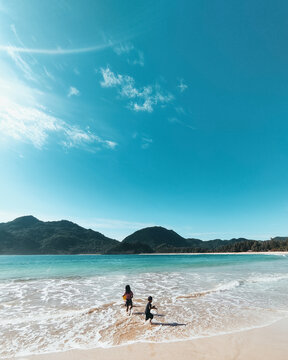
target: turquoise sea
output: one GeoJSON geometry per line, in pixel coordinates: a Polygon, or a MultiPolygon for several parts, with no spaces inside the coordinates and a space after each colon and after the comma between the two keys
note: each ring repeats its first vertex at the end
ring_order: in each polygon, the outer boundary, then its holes
{"type": "Polygon", "coordinates": [[[154,341],[161,342],[188,339],[237,331],[266,325],[288,316],[288,257],[284,254],[277,255],[271,254],[264,255],[242,254],[202,255],[113,255],[109,256],[85,255],[0,256],[0,358],[11,358],[36,353],[60,351],[76,348],[90,348],[102,346],[112,346],[139,341],[154,341]],[[126,314],[122,297],[126,283],[130,285],[134,294],[134,307],[130,316],[126,314]],[[143,312],[149,295],[153,296],[153,302],[157,307],[154,313],[154,325],[145,324],[143,312]]]}

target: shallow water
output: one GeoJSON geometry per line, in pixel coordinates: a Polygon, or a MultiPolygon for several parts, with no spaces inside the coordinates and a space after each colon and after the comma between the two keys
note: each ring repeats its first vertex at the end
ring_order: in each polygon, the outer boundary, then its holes
{"type": "Polygon", "coordinates": [[[8,358],[35,353],[66,350],[73,348],[91,348],[99,346],[110,346],[138,341],[169,341],[220,334],[264,325],[288,316],[288,258],[284,255],[212,255],[153,255],[107,256],[91,255],[51,256],[0,256],[0,357],[8,358]],[[152,295],[157,309],[154,314],[154,326],[145,325],[143,313],[148,295],[152,295]],[[123,303],[122,296],[126,284],[130,284],[134,294],[134,308],[131,316],[127,316],[123,303]]]}

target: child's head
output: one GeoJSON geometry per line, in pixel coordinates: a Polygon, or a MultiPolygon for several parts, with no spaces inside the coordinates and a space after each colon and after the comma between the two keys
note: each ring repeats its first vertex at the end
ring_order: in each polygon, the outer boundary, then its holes
{"type": "Polygon", "coordinates": [[[150,302],[151,303],[153,299],[152,298],[150,295],[148,298],[148,302],[150,302]]]}
{"type": "Polygon", "coordinates": [[[125,290],[126,293],[130,293],[131,291],[130,285],[126,285],[125,290]]]}

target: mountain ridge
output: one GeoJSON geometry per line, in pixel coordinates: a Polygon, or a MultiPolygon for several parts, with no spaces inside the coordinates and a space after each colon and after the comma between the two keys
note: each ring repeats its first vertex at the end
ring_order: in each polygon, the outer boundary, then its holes
{"type": "Polygon", "coordinates": [[[101,253],[118,244],[118,241],[107,237],[99,232],[84,228],[73,222],[66,220],[44,222],[39,220],[31,215],[18,218],[10,222],[4,223],[0,223],[0,254],[62,254],[85,253],[101,253]]]}
{"type": "Polygon", "coordinates": [[[78,253],[121,254],[158,253],[174,253],[224,252],[271,251],[275,250],[280,251],[288,251],[288,237],[278,236],[268,240],[254,240],[243,238],[235,238],[228,240],[217,239],[204,241],[199,239],[191,238],[184,238],[173,230],[170,230],[160,226],[149,227],[138,230],[128,236],[121,242],[117,240],[107,237],[99,232],[90,229],[86,229],[73,222],[67,220],[51,221],[42,221],[31,215],[26,215],[5,223],[0,223],[0,254],[80,254],[78,253]]]}

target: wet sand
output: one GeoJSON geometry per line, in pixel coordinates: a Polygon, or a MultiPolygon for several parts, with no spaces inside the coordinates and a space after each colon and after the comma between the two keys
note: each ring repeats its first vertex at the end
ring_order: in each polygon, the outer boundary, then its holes
{"type": "Polygon", "coordinates": [[[43,355],[25,356],[16,359],[23,360],[94,360],[98,359],[117,360],[122,359],[129,360],[133,360],[137,359],[142,360],[152,359],[157,360],[173,360],[177,359],[186,360],[190,359],[199,360],[268,360],[283,360],[287,359],[288,347],[287,337],[288,331],[288,318],[265,327],[228,334],[186,341],[163,343],[139,343],[104,349],[100,348],[89,350],[75,350],[59,353],[51,353],[43,355]]]}

